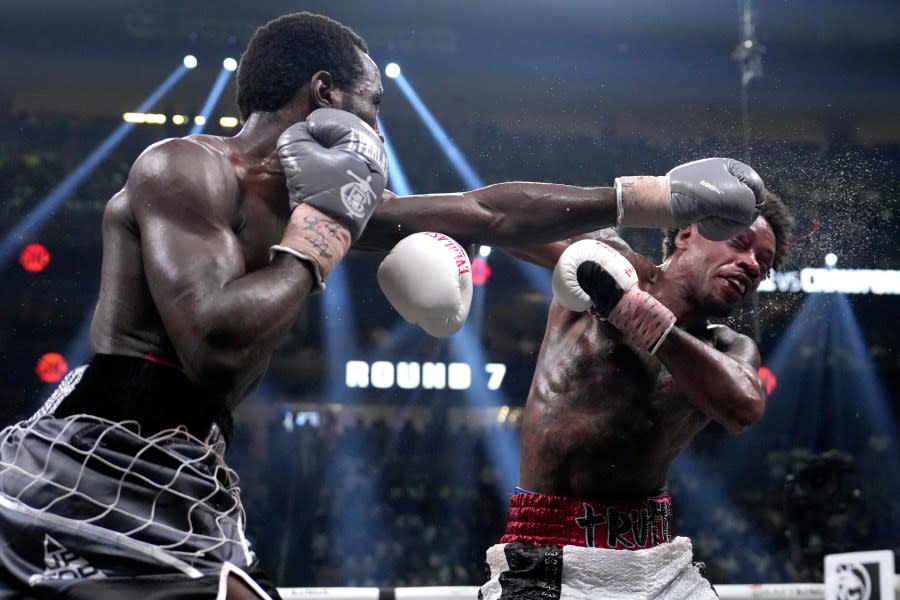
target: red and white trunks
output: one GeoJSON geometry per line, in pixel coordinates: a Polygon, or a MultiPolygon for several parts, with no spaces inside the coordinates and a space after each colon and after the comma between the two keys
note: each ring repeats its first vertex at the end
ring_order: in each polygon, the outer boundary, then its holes
{"type": "Polygon", "coordinates": [[[670,496],[664,495],[637,501],[610,503],[584,499],[529,493],[518,493],[511,496],[506,533],[501,537],[500,543],[521,542],[542,546],[555,545],[559,546],[570,545],[600,548],[633,550],[652,547],[671,541],[672,500],[670,496]]]}

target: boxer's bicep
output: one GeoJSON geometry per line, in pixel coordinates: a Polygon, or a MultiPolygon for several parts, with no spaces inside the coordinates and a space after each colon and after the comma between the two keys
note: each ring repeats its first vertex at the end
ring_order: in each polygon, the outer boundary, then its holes
{"type": "Polygon", "coordinates": [[[551,270],[554,268],[561,255],[570,244],[570,240],[543,244],[536,244],[516,246],[504,246],[503,250],[514,257],[551,270]]]}
{"type": "Polygon", "coordinates": [[[233,194],[227,189],[218,164],[202,154],[206,150],[187,147],[182,143],[152,150],[137,160],[125,186],[138,223],[143,267],[150,293],[167,331],[180,354],[181,346],[207,324],[206,315],[218,294],[226,284],[245,273],[245,262],[240,244],[232,228],[236,208],[233,194]]]}
{"type": "Polygon", "coordinates": [[[477,233],[487,229],[488,216],[470,202],[463,201],[463,194],[431,194],[411,196],[397,196],[386,191],[387,196],[371,217],[362,235],[354,246],[355,249],[370,250],[389,250],[401,240],[413,233],[429,231],[446,233],[464,245],[477,241],[477,233]]]}
{"type": "Polygon", "coordinates": [[[426,231],[440,231],[464,244],[516,245],[559,240],[612,225],[616,219],[615,193],[611,188],[587,188],[548,183],[504,182],[461,193],[394,197],[380,206],[371,219],[359,247],[368,248],[376,246],[387,249],[411,233],[426,231]]]}
{"type": "Polygon", "coordinates": [[[545,268],[553,269],[564,251],[574,242],[584,239],[592,239],[604,242],[619,252],[632,263],[635,267],[640,279],[645,280],[654,266],[644,257],[634,252],[625,240],[620,237],[614,228],[607,228],[573,237],[565,240],[540,244],[530,244],[510,246],[504,246],[503,250],[515,257],[545,268]]]}

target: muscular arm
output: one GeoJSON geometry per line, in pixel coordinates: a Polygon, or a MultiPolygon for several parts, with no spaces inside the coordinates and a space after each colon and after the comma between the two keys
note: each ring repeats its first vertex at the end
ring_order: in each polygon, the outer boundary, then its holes
{"type": "Polygon", "coordinates": [[[628,243],[620,236],[615,228],[610,227],[577,236],[567,240],[541,244],[534,244],[503,247],[504,251],[518,258],[548,269],[553,269],[562,253],[573,243],[582,239],[594,239],[602,241],[617,250],[635,266],[640,279],[644,280],[648,279],[654,267],[644,256],[634,252],[628,243]]]}
{"type": "Polygon", "coordinates": [[[247,274],[240,242],[232,230],[238,211],[238,183],[229,164],[211,151],[185,140],[171,140],[148,150],[136,162],[129,176],[126,191],[140,231],[143,267],[153,300],[180,360],[191,379],[202,385],[227,394],[249,384],[241,378],[266,362],[281,337],[294,322],[312,284],[310,271],[292,256],[280,256],[267,267],[247,274]]]}
{"type": "Polygon", "coordinates": [[[439,231],[452,237],[462,244],[481,243],[496,245],[512,245],[533,242],[548,242],[567,238],[613,225],[617,217],[615,188],[580,187],[549,183],[510,182],[496,184],[466,192],[453,194],[435,194],[398,197],[391,194],[375,212],[357,246],[364,249],[389,249],[405,236],[418,231],[439,231]]]}
{"type": "Polygon", "coordinates": [[[720,349],[712,347],[679,328],[674,327],[656,353],[692,405],[702,412],[721,424],[731,433],[741,433],[762,417],[765,407],[767,392],[758,372],[761,361],[757,347],[749,338],[724,327],[718,327],[716,333],[716,344],[720,349]]]}

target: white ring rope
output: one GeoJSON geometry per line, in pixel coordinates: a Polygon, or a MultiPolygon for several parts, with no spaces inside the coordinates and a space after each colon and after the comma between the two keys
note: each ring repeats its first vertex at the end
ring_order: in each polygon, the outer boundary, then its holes
{"type": "MultiPolygon", "coordinates": [[[[434,587],[402,587],[398,588],[352,587],[284,588],[278,589],[284,600],[302,599],[307,600],[381,600],[389,599],[404,600],[477,600],[479,587],[473,586],[436,586],[434,587]]],[[[770,584],[715,584],[715,589],[721,600],[751,600],[759,598],[769,600],[825,600],[825,586],[821,583],[772,583],[770,584]]],[[[895,575],[894,586],[896,600],[900,600],[900,575],[895,575]]]]}

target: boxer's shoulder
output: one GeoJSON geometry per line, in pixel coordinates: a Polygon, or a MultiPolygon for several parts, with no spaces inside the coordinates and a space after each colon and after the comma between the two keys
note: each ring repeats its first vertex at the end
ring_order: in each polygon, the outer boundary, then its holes
{"type": "Polygon", "coordinates": [[[733,348],[740,346],[755,345],[751,338],[744,334],[738,332],[724,324],[708,324],[703,332],[703,337],[710,342],[717,349],[721,351],[726,352],[733,348]]]}
{"type": "Polygon", "coordinates": [[[228,146],[213,136],[193,136],[185,138],[171,138],[160,141],[146,148],[135,161],[129,173],[125,189],[132,208],[138,215],[152,213],[158,210],[182,212],[187,209],[199,213],[230,211],[236,208],[240,198],[239,168],[235,163],[228,146]]]}

